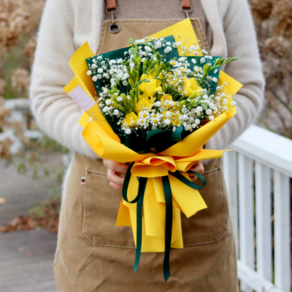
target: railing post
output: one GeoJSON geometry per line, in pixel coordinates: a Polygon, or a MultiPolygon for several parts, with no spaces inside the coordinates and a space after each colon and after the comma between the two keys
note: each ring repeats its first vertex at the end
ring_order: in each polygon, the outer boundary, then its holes
{"type": "MultiPolygon", "coordinates": [[[[240,239],[240,243],[239,247],[240,251],[240,259],[242,263],[254,270],[254,226],[253,195],[253,167],[252,160],[246,157],[239,153],[238,158],[238,165],[239,197],[239,205],[240,239]]],[[[241,287],[242,291],[246,292],[250,292],[253,290],[246,284],[241,282],[241,287]]]]}
{"type": "Polygon", "coordinates": [[[225,152],[223,156],[223,164],[224,174],[229,201],[229,209],[232,222],[236,248],[237,253],[238,255],[238,201],[237,168],[237,154],[234,150],[230,152],[225,152]]]}
{"type": "Polygon", "coordinates": [[[269,281],[273,280],[272,279],[272,244],[271,221],[271,176],[269,167],[265,166],[258,162],[256,162],[255,167],[255,175],[256,189],[255,193],[256,201],[256,255],[257,271],[260,276],[269,281]]]}
{"type": "Polygon", "coordinates": [[[290,292],[290,180],[288,176],[281,173],[277,171],[274,171],[274,210],[275,244],[275,286],[279,288],[285,292],[290,292]]]}

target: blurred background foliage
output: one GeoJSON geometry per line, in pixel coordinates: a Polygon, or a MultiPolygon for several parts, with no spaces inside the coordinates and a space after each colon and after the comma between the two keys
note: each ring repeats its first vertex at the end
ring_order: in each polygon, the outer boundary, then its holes
{"type": "MultiPolygon", "coordinates": [[[[28,99],[28,90],[30,82],[30,75],[36,44],[36,37],[44,5],[46,0],[0,0],[0,135],[8,131],[13,132],[14,140],[4,135],[0,139],[0,158],[5,158],[10,163],[14,157],[18,157],[20,171],[24,171],[33,164],[43,164],[43,154],[52,152],[67,153],[65,148],[43,135],[36,138],[28,138],[25,134],[25,129],[33,131],[39,131],[33,118],[29,112],[25,113],[26,117],[25,121],[14,120],[11,111],[6,105],[8,101],[20,99],[28,99]],[[11,153],[11,148],[16,139],[19,145],[17,153],[11,153]]],[[[263,110],[258,120],[257,124],[292,140],[292,54],[291,50],[292,38],[292,0],[251,0],[250,5],[253,15],[258,38],[258,43],[263,64],[263,70],[266,78],[265,103],[263,110]]]]}
{"type": "Polygon", "coordinates": [[[38,129],[34,120],[29,110],[28,90],[30,85],[30,74],[36,46],[36,37],[43,9],[45,4],[45,0],[0,0],[0,136],[0,159],[3,158],[9,163],[17,162],[18,171],[23,173],[30,169],[33,177],[38,177],[40,173],[45,174],[54,171],[58,180],[62,179],[63,170],[49,169],[48,156],[52,153],[59,153],[64,154],[68,153],[67,149],[47,137],[38,129]],[[22,119],[19,119],[19,112],[22,104],[28,105],[23,107],[23,112],[22,119]],[[16,120],[13,113],[14,107],[18,113],[16,120]],[[11,102],[15,99],[15,106],[11,102]],[[41,135],[34,135],[37,131],[41,135]],[[27,103],[22,103],[25,98],[27,103]],[[26,135],[28,131],[32,135],[26,135]],[[6,106],[9,102],[11,106],[6,106]]]}

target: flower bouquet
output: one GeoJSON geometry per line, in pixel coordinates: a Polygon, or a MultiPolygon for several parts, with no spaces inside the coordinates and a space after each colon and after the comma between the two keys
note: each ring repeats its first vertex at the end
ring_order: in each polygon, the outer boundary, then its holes
{"type": "Polygon", "coordinates": [[[198,190],[204,186],[206,182],[203,176],[189,170],[197,161],[222,157],[223,150],[202,149],[202,147],[236,112],[233,96],[242,85],[220,70],[220,66],[237,59],[211,56],[200,47],[189,20],[187,19],[159,33],[159,37],[149,37],[139,40],[129,39],[129,47],[95,56],[86,42],[72,57],[69,64],[76,75],[64,89],[85,111],[79,123],[84,127],[83,137],[99,157],[122,163],[130,163],[122,191],[122,199],[117,219],[117,226],[126,225],[132,227],[136,248],[136,258],[133,270],[137,271],[141,252],[165,252],[163,269],[165,282],[170,276],[169,258],[171,248],[183,248],[181,224],[181,211],[188,217],[207,207],[198,190]],[[188,173],[196,174],[203,181],[201,186],[195,184],[189,179],[188,173]],[[184,40],[177,33],[178,28],[187,32],[190,37],[184,40]]]}

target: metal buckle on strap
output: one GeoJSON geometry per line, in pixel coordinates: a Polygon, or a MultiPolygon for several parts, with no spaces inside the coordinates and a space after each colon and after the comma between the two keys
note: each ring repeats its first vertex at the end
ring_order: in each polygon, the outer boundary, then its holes
{"type": "Polygon", "coordinates": [[[190,18],[189,13],[193,12],[192,11],[192,7],[191,7],[188,9],[181,7],[181,12],[185,13],[186,14],[186,18],[190,18]]]}
{"type": "Polygon", "coordinates": [[[121,28],[115,21],[115,19],[114,14],[118,13],[118,7],[115,8],[117,9],[111,9],[111,11],[108,10],[108,8],[106,8],[106,13],[111,15],[112,23],[109,27],[109,31],[114,34],[118,33],[121,29],[121,28]]]}

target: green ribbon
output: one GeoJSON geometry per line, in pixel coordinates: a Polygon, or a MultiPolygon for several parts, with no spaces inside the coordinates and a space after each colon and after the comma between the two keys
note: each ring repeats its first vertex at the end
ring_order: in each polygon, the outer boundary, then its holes
{"type": "Polygon", "coordinates": [[[170,261],[169,263],[171,245],[172,231],[172,220],[173,216],[172,211],[173,213],[172,202],[172,195],[171,188],[168,176],[163,176],[162,179],[163,186],[165,198],[166,209],[166,213],[165,234],[165,250],[163,267],[164,277],[164,281],[166,282],[170,276],[171,275],[170,270],[170,261]]]}
{"type": "MultiPolygon", "coordinates": [[[[129,201],[127,194],[131,176],[131,170],[134,164],[134,162],[129,165],[125,178],[122,190],[122,195],[124,200],[129,203],[137,203],[136,224],[137,225],[136,232],[136,253],[134,267],[134,271],[137,272],[140,260],[141,255],[142,243],[142,221],[143,203],[146,186],[147,182],[147,178],[143,177],[138,177],[139,184],[137,196],[133,200],[129,201]]],[[[171,275],[170,270],[170,252],[171,248],[172,228],[173,209],[172,200],[172,194],[171,187],[168,176],[163,176],[162,179],[163,186],[165,198],[166,212],[165,235],[165,250],[163,267],[164,277],[165,283],[171,275]]],[[[200,189],[206,185],[206,180],[201,174],[191,171],[186,172],[191,173],[195,175],[200,178],[202,182],[202,186],[197,185],[189,180],[183,176],[179,171],[170,173],[175,177],[182,182],[192,188],[196,190],[200,189]]]]}

